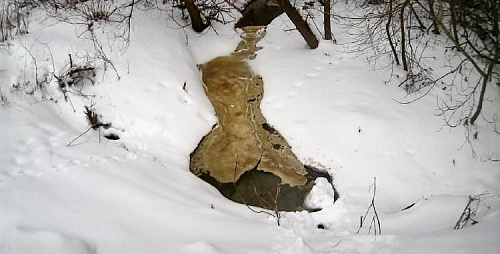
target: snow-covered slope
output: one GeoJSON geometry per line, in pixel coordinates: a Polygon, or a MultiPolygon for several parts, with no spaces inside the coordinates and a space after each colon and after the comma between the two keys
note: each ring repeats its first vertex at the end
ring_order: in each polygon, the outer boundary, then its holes
{"type": "MultiPolygon", "coordinates": [[[[341,199],[317,213],[283,213],[279,228],[274,218],[264,213],[254,213],[244,205],[236,204],[222,197],[216,189],[189,173],[189,154],[216,121],[212,107],[205,96],[196,65],[232,51],[240,39],[231,26],[216,25],[217,34],[212,30],[197,35],[188,29],[173,29],[159,13],[137,11],[133,20],[130,46],[125,52],[110,43],[104,45],[121,78],[109,67],[105,73],[102,65],[97,65],[96,85],[86,85],[78,94],[70,94],[67,102],[54,81],[30,95],[25,92],[31,88],[36,67],[39,75],[52,71],[58,74],[69,65],[69,53],[79,65],[86,62],[77,55],[92,48],[91,42],[76,38],[80,28],[61,23],[47,26],[48,22],[33,22],[30,34],[18,38],[0,49],[0,87],[3,100],[0,113],[0,253],[473,253],[498,253],[500,249],[500,174],[498,162],[482,161],[489,155],[498,156],[500,152],[500,137],[478,123],[479,135],[473,142],[476,158],[467,146],[463,148],[464,128],[442,129],[442,119],[433,116],[437,92],[413,104],[403,106],[395,101],[404,99],[406,94],[393,83],[387,82],[390,72],[378,70],[334,44],[325,41],[314,51],[308,50],[297,31],[283,31],[292,24],[283,15],[268,27],[266,38],[259,43],[263,48],[250,64],[265,80],[265,92],[262,109],[268,121],[284,135],[302,162],[324,168],[332,175],[341,199]],[[468,196],[483,194],[474,218],[479,223],[460,230],[453,229],[468,201],[468,196]],[[372,200],[374,177],[376,181],[375,204],[381,224],[382,235],[368,233],[370,215],[358,235],[360,216],[364,215],[372,200]],[[91,106],[104,123],[111,123],[111,129],[91,130],[66,146],[88,128],[83,106],[91,106]],[[121,138],[114,141],[103,138],[101,133],[114,133],[121,138]],[[326,229],[317,229],[321,223],[326,229]]],[[[500,113],[497,99],[487,110],[500,113]]],[[[330,198],[318,194],[315,203],[330,198]]]]}

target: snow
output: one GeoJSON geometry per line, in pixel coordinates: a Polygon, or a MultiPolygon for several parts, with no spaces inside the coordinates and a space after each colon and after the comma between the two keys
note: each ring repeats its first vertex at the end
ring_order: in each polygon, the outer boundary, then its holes
{"type": "Polygon", "coordinates": [[[309,194],[304,202],[307,208],[314,208],[318,209],[319,208],[323,209],[333,205],[334,203],[334,198],[335,194],[331,184],[330,184],[326,178],[321,177],[316,179],[313,187],[309,194]]]}
{"type": "MultiPolygon", "coordinates": [[[[0,90],[3,98],[0,113],[0,253],[333,253],[500,253],[500,174],[498,162],[488,161],[487,156],[500,156],[500,136],[489,130],[485,121],[477,120],[478,138],[471,141],[475,156],[465,138],[465,127],[443,128],[443,120],[435,115],[436,101],[442,92],[437,90],[413,104],[401,105],[408,97],[395,80],[389,80],[391,70],[375,70],[371,64],[342,47],[323,40],[318,49],[309,51],[297,31],[284,31],[293,26],[284,14],[268,27],[266,36],[258,45],[264,47],[250,64],[264,79],[265,93],[261,108],[268,121],[285,137],[300,160],[324,169],[331,174],[340,199],[332,204],[333,192],[321,178],[308,200],[323,211],[283,213],[278,227],[275,218],[264,213],[254,213],[245,206],[227,200],[214,188],[189,172],[189,155],[217,120],[204,91],[197,65],[233,51],[240,38],[230,25],[217,25],[201,34],[194,33],[189,28],[175,29],[158,13],[136,11],[133,21],[130,45],[125,52],[106,42],[105,49],[117,69],[120,79],[110,67],[105,72],[101,61],[89,61],[98,67],[95,85],[84,85],[82,93],[89,96],[70,95],[71,101],[65,101],[54,79],[43,89],[36,89],[32,95],[25,92],[33,87],[34,63],[30,53],[37,61],[39,75],[53,70],[56,74],[69,66],[68,54],[72,54],[79,65],[87,62],[81,51],[92,49],[90,41],[76,37],[79,27],[43,19],[43,13],[35,13],[30,33],[0,47],[0,90]],[[100,131],[115,133],[121,138],[116,141],[107,140],[97,131],[91,130],[66,146],[89,127],[82,110],[91,104],[103,122],[110,123],[112,128],[100,131]],[[484,194],[474,218],[480,223],[459,230],[453,229],[468,201],[468,196],[484,194]],[[366,224],[357,235],[360,218],[368,210],[376,177],[375,203],[383,234],[374,236],[366,224]],[[12,84],[27,85],[15,89],[12,84]]],[[[500,113],[498,97],[485,105],[487,114],[500,113]]],[[[346,40],[339,31],[333,31],[338,41],[346,40]]],[[[498,87],[492,86],[492,95],[499,96],[498,87]]],[[[367,221],[374,215],[370,211],[367,221]]]]}

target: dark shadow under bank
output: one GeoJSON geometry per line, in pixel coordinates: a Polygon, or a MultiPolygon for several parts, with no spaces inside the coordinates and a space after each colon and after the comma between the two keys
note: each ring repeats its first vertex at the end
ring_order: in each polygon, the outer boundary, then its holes
{"type": "Polygon", "coordinates": [[[338,200],[339,196],[333,185],[331,176],[327,173],[310,166],[305,166],[307,173],[307,182],[305,185],[292,187],[287,184],[281,184],[281,179],[277,176],[271,173],[265,172],[258,170],[257,166],[253,169],[246,172],[234,183],[221,183],[208,174],[199,175],[200,178],[218,189],[221,194],[232,201],[246,205],[260,207],[271,210],[288,211],[300,211],[305,210],[313,212],[321,209],[309,208],[304,206],[304,201],[314,185],[315,179],[319,177],[326,178],[334,190],[334,200],[338,200]]]}
{"type": "Polygon", "coordinates": [[[279,16],[284,12],[280,6],[275,2],[271,0],[254,0],[247,5],[242,13],[242,18],[236,23],[235,27],[240,28],[248,26],[266,26],[272,22],[275,18],[279,16]]]}

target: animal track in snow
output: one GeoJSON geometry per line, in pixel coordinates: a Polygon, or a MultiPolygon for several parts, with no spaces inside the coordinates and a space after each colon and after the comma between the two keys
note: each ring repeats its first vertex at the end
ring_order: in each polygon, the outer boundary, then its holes
{"type": "Polygon", "coordinates": [[[0,247],[0,253],[61,253],[84,254],[96,254],[96,247],[81,239],[63,234],[58,232],[52,231],[36,230],[18,226],[6,232],[2,237],[3,243],[0,247]]]}
{"type": "Polygon", "coordinates": [[[317,73],[307,73],[306,76],[310,78],[314,78],[319,76],[319,74],[317,73]]]}

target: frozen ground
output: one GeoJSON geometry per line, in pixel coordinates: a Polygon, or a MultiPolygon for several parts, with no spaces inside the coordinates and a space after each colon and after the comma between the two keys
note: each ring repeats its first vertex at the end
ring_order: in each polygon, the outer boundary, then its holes
{"type": "MultiPolygon", "coordinates": [[[[443,121],[435,115],[437,90],[415,104],[403,105],[396,102],[409,98],[395,80],[388,82],[390,70],[376,70],[362,58],[357,58],[342,46],[323,41],[317,50],[308,50],[297,31],[283,31],[291,24],[283,15],[268,27],[266,38],[259,43],[263,48],[250,64],[264,78],[265,90],[262,109],[268,121],[284,135],[298,157],[305,163],[324,168],[332,175],[341,199],[331,205],[332,192],[325,188],[316,188],[310,201],[326,207],[318,213],[284,213],[278,228],[275,218],[224,199],[217,190],[188,172],[189,154],[217,120],[205,94],[196,65],[232,51],[240,39],[231,26],[216,26],[217,34],[212,30],[199,35],[188,30],[172,29],[159,14],[137,12],[133,22],[130,46],[126,51],[106,49],[121,78],[110,68],[97,70],[96,85],[86,85],[81,91],[85,96],[70,94],[70,101],[65,101],[55,82],[28,95],[36,68],[41,75],[48,70],[58,74],[69,65],[68,53],[74,56],[91,47],[89,41],[77,39],[78,28],[60,23],[53,25],[41,21],[42,14],[34,15],[30,33],[0,47],[0,86],[2,98],[0,115],[0,253],[149,253],[500,253],[500,167],[498,162],[484,160],[489,156],[500,157],[500,136],[491,132],[483,120],[477,122],[478,138],[473,140],[474,158],[468,143],[463,147],[465,128],[442,128],[443,121]],[[482,195],[473,218],[479,223],[460,230],[453,229],[468,201],[468,195],[482,195]],[[374,178],[376,182],[375,203],[383,234],[375,236],[368,230],[372,212],[357,235],[361,216],[365,215],[372,199],[374,178]],[[91,130],[67,146],[74,139],[88,128],[83,107],[92,105],[103,121],[112,123],[111,128],[99,132],[91,130]],[[104,133],[114,133],[121,137],[113,142],[99,135],[104,133]]],[[[498,86],[490,86],[493,99],[484,109],[487,114],[500,113],[498,86]]],[[[75,57],[77,65],[84,62],[82,58],[75,57]]]]}

